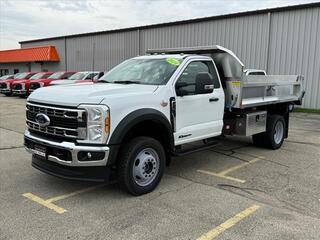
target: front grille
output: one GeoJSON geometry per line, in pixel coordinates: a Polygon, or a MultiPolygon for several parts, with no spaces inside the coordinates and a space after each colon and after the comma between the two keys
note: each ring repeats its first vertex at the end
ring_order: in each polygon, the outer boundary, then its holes
{"type": "Polygon", "coordinates": [[[7,88],[7,84],[5,83],[0,83],[0,89],[6,89],[7,88]]]}
{"type": "Polygon", "coordinates": [[[86,132],[86,116],[84,110],[74,109],[67,109],[56,107],[41,105],[28,103],[26,107],[26,116],[27,126],[29,130],[38,132],[46,135],[53,136],[64,137],[68,139],[72,138],[75,139],[84,139],[86,132]],[[38,113],[42,113],[48,116],[50,120],[49,126],[42,126],[37,122],[36,117],[38,113]]]}
{"type": "Polygon", "coordinates": [[[20,84],[17,84],[13,85],[13,90],[22,90],[22,85],[20,84]]]}
{"type": "Polygon", "coordinates": [[[37,89],[41,87],[40,84],[41,83],[31,83],[30,85],[30,89],[33,90],[37,89]]]}

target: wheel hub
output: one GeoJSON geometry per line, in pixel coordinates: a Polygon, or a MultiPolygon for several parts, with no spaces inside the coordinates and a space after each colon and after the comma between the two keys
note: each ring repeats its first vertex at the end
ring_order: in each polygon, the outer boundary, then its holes
{"type": "Polygon", "coordinates": [[[141,186],[145,186],[151,183],[155,178],[156,177],[159,170],[159,159],[158,155],[155,150],[150,148],[146,148],[138,153],[135,159],[133,167],[133,177],[136,183],[141,186]]]}
{"type": "Polygon", "coordinates": [[[279,120],[276,124],[274,132],[274,140],[276,144],[278,144],[282,141],[284,132],[284,127],[282,122],[280,121],[279,120]]]}

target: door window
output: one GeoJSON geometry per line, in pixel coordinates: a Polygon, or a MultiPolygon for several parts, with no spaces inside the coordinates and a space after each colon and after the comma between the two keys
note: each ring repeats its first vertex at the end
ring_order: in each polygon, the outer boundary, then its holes
{"type": "Polygon", "coordinates": [[[180,76],[176,84],[183,84],[187,85],[181,88],[185,91],[190,95],[194,95],[195,93],[195,88],[196,78],[199,73],[210,73],[213,79],[214,87],[215,88],[220,88],[220,85],[218,76],[213,64],[211,61],[194,61],[189,64],[184,70],[180,76]]]}

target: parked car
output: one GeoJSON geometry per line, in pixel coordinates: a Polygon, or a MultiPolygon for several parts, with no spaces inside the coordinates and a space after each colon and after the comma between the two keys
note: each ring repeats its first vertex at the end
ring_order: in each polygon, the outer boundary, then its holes
{"type": "Polygon", "coordinates": [[[109,180],[115,176],[121,186],[133,195],[145,194],[156,188],[163,175],[165,166],[169,164],[171,156],[179,156],[208,148],[219,141],[218,136],[225,135],[252,136],[254,145],[278,150],[288,136],[289,126],[289,109],[292,104],[301,105],[304,94],[304,77],[299,75],[288,75],[278,76],[264,75],[248,76],[242,71],[244,65],[233,52],[220,46],[210,46],[175,49],[148,50],[149,55],[141,56],[125,61],[100,78],[98,83],[91,85],[58,86],[54,88],[43,88],[29,96],[26,108],[26,121],[27,129],[24,136],[25,147],[32,155],[32,166],[48,174],[68,179],[100,181],[109,180]]]}
{"type": "Polygon", "coordinates": [[[96,75],[92,78],[94,79],[80,80],[75,81],[75,83],[93,83],[95,82],[105,74],[107,72],[98,72],[100,73],[96,75]]]}
{"type": "Polygon", "coordinates": [[[0,82],[0,93],[5,94],[7,96],[11,96],[12,94],[12,86],[15,81],[19,81],[21,80],[28,79],[33,76],[37,72],[22,72],[24,73],[20,73],[14,76],[14,79],[8,79],[0,82]]]}
{"type": "Polygon", "coordinates": [[[1,81],[9,79],[13,79],[14,77],[14,75],[5,75],[0,77],[0,81],[1,81]]]}
{"type": "Polygon", "coordinates": [[[33,81],[40,79],[45,79],[54,73],[52,72],[41,72],[37,73],[28,79],[25,79],[13,82],[12,87],[12,91],[13,95],[17,95],[21,97],[23,97],[30,94],[29,93],[30,83],[33,81]]]}
{"type": "Polygon", "coordinates": [[[78,72],[74,74],[67,79],[65,80],[61,80],[53,81],[49,84],[52,85],[63,85],[76,83],[80,83],[93,82],[95,76],[99,75],[104,72],[92,71],[85,71],[83,72],[78,72]]]}
{"type": "Polygon", "coordinates": [[[61,72],[56,72],[49,76],[48,78],[44,79],[32,80],[34,81],[30,82],[30,86],[29,91],[30,93],[37,89],[42,87],[46,87],[49,86],[52,81],[59,80],[63,80],[67,79],[72,75],[76,73],[77,72],[71,71],[59,71],[61,72]]]}

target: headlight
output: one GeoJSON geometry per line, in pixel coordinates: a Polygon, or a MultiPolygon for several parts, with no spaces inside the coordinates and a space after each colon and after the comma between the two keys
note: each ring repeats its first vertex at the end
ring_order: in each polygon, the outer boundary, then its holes
{"type": "Polygon", "coordinates": [[[80,140],[77,142],[82,143],[92,143],[101,144],[106,143],[107,140],[109,135],[110,127],[110,116],[109,109],[107,106],[103,105],[80,105],[79,108],[84,109],[86,110],[87,130],[86,139],[84,140],[80,140]]]}

